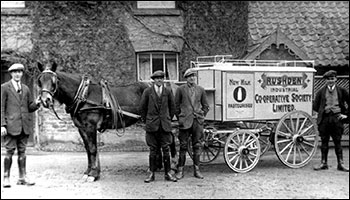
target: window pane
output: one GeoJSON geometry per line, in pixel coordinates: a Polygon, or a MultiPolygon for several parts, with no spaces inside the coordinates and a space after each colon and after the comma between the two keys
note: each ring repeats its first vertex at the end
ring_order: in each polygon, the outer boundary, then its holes
{"type": "Polygon", "coordinates": [[[139,54],[139,77],[141,81],[144,80],[149,80],[150,78],[151,73],[150,72],[150,54],[139,54]]]}
{"type": "Polygon", "coordinates": [[[164,71],[163,64],[163,54],[152,54],[152,73],[158,70],[164,71]]]}
{"type": "Polygon", "coordinates": [[[175,1],[137,1],[137,8],[145,8],[150,9],[154,8],[158,9],[162,9],[175,8],[175,1]]]}
{"type": "Polygon", "coordinates": [[[176,58],[176,54],[166,54],[165,56],[166,62],[165,60],[166,66],[166,79],[171,80],[177,80],[177,70],[176,63],[177,65],[176,58]]]}
{"type": "Polygon", "coordinates": [[[146,53],[140,53],[137,55],[138,61],[137,60],[138,66],[138,77],[139,77],[138,81],[146,81],[151,80],[150,75],[151,77],[151,74],[158,70],[161,70],[165,72],[165,80],[179,81],[178,80],[178,62],[177,53],[155,52],[148,52],[146,53]]]}

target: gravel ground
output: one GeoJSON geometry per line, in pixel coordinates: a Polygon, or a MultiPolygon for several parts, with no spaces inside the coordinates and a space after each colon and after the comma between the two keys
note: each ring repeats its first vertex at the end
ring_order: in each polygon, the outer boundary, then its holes
{"type": "MultiPolygon", "coordinates": [[[[18,174],[17,159],[15,155],[11,173],[12,188],[1,188],[1,198],[18,199],[38,199],[42,198],[49,199],[69,199],[123,198],[127,199],[142,198],[154,198],[158,199],[171,198],[179,199],[190,198],[221,198],[225,199],[246,198],[262,199],[271,198],[275,199],[286,198],[309,199],[330,198],[349,199],[349,173],[341,172],[336,169],[337,164],[334,149],[330,149],[329,158],[330,169],[323,171],[313,171],[313,166],[320,163],[320,151],[319,149],[313,160],[305,167],[298,169],[292,169],[283,165],[272,151],[267,152],[252,171],[244,174],[238,174],[231,171],[225,163],[222,154],[212,163],[200,167],[205,178],[200,180],[193,177],[192,162],[188,156],[185,168],[185,177],[177,182],[168,182],[164,180],[163,172],[156,172],[156,181],[148,184],[142,182],[147,175],[148,159],[148,152],[100,152],[101,170],[101,179],[93,183],[81,182],[80,179],[87,164],[86,154],[82,152],[45,152],[32,150],[28,150],[27,167],[27,172],[37,185],[32,186],[21,186],[15,185],[18,174]]],[[[345,165],[349,167],[349,147],[343,149],[345,165]]],[[[3,177],[3,150],[2,148],[1,175],[3,177]]]]}

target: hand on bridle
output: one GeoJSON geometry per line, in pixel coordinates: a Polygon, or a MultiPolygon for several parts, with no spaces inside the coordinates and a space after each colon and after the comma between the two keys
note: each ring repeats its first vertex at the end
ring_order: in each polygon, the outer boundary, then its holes
{"type": "Polygon", "coordinates": [[[3,136],[7,135],[7,129],[5,127],[1,127],[1,136],[3,136]]]}
{"type": "Polygon", "coordinates": [[[41,103],[41,95],[40,95],[36,98],[35,102],[37,106],[38,105],[41,103]]]}

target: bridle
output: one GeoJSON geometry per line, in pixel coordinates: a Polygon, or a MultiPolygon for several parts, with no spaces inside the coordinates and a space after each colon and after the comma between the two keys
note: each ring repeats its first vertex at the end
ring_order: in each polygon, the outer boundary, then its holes
{"type": "Polygon", "coordinates": [[[45,89],[40,89],[39,93],[40,93],[41,96],[42,94],[42,93],[46,92],[50,94],[53,97],[57,90],[58,86],[58,81],[57,74],[54,72],[50,70],[47,69],[43,71],[42,72],[39,76],[38,79],[39,80],[41,76],[45,73],[49,73],[53,75],[54,77],[53,82],[55,85],[55,87],[53,91],[52,91],[45,89]]]}
{"type": "MultiPolygon", "coordinates": [[[[54,90],[52,91],[46,89],[42,89],[41,85],[40,88],[41,88],[39,92],[41,96],[44,92],[45,92],[50,94],[52,98],[53,98],[57,90],[58,86],[58,78],[56,73],[48,69],[46,69],[39,75],[38,80],[38,84],[39,82],[39,80],[41,76],[45,73],[49,73],[53,75],[52,81],[55,86],[54,90]]],[[[58,119],[65,122],[65,121],[60,118],[54,108],[54,106],[52,103],[50,106],[52,109],[54,113],[58,119]]]]}

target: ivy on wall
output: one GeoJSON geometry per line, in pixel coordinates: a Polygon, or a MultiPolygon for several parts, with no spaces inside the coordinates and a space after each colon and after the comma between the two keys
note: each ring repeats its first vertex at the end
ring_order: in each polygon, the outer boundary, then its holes
{"type": "Polygon", "coordinates": [[[182,75],[187,68],[189,68],[190,62],[195,60],[197,56],[229,55],[231,55],[236,58],[241,58],[246,52],[248,41],[248,1],[180,1],[177,6],[183,11],[184,23],[184,37],[187,41],[184,46],[180,55],[180,63],[181,69],[180,76],[182,79],[182,75]]]}
{"type": "MultiPolygon", "coordinates": [[[[33,37],[34,48],[31,56],[33,60],[45,62],[51,58],[58,63],[59,70],[71,73],[86,73],[98,80],[103,78],[114,84],[127,83],[136,81],[135,53],[121,18],[124,12],[132,12],[130,1],[49,1],[27,1],[27,7],[32,10],[32,19],[34,24],[33,37]]],[[[241,58],[246,52],[248,40],[248,2],[244,1],[180,1],[176,3],[181,11],[184,19],[184,36],[185,44],[180,54],[180,80],[185,70],[189,67],[190,61],[195,60],[197,56],[218,55],[232,55],[237,58],[241,58]]]]}
{"type": "Polygon", "coordinates": [[[59,70],[71,73],[75,73],[88,74],[99,80],[103,78],[115,84],[121,83],[130,82],[131,77],[135,77],[136,71],[135,67],[134,50],[128,38],[125,28],[120,20],[120,15],[124,12],[123,7],[126,2],[110,1],[41,1],[39,2],[28,2],[28,7],[32,10],[32,14],[34,26],[33,40],[34,46],[33,52],[35,57],[42,62],[47,62],[47,60],[55,60],[58,64],[59,70]]]}

